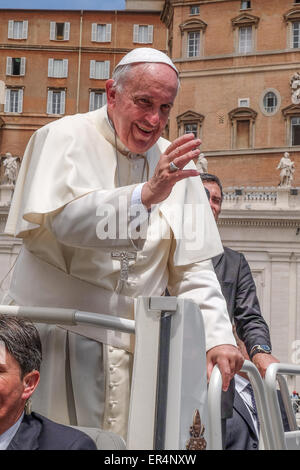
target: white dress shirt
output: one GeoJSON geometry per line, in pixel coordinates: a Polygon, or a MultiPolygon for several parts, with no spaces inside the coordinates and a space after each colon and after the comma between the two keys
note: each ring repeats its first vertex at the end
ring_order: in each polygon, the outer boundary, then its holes
{"type": "Polygon", "coordinates": [[[3,433],[0,436],[0,450],[6,450],[18,430],[21,423],[23,419],[24,413],[24,411],[18,420],[18,421],[3,433]]]}
{"type": "Polygon", "coordinates": [[[237,374],[235,376],[235,386],[236,392],[240,395],[244,402],[244,403],[248,410],[253,422],[256,432],[257,436],[259,436],[259,430],[257,421],[256,417],[253,413],[253,409],[251,396],[249,392],[246,388],[249,383],[250,383],[248,380],[237,374]]]}

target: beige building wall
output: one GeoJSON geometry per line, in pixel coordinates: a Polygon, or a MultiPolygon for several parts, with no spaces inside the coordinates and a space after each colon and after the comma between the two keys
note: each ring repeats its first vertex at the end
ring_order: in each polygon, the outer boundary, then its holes
{"type": "Polygon", "coordinates": [[[127,52],[136,47],[153,47],[166,52],[167,44],[167,31],[165,25],[160,21],[160,11],[77,11],[35,10],[0,10],[0,80],[5,81],[6,87],[23,89],[23,107],[22,112],[5,112],[0,107],[0,157],[9,152],[21,158],[27,143],[33,132],[41,126],[66,114],[73,114],[77,112],[87,112],[89,108],[89,98],[91,90],[104,91],[106,79],[96,79],[90,78],[90,60],[110,61],[110,76],[115,66],[127,52]],[[66,95],[65,106],[65,113],[61,115],[47,114],[47,95],[48,89],[65,90],[66,95]],[[66,78],[56,78],[48,77],[48,62],[50,58],[68,60],[68,74],[66,78]],[[8,38],[8,26],[10,20],[19,21],[28,21],[28,33],[26,39],[14,39],[8,38]],[[61,23],[70,22],[70,31],[68,40],[50,40],[50,22],[61,23]],[[92,23],[103,24],[111,24],[111,36],[109,42],[98,42],[92,41],[92,23]],[[6,70],[7,57],[18,58],[24,57],[26,61],[25,75],[7,75],[6,70]],[[153,26],[153,34],[152,39],[149,43],[135,42],[133,34],[134,25],[147,26],[153,26]]]}
{"type": "MultiPolygon", "coordinates": [[[[225,185],[278,185],[278,174],[274,171],[282,153],[287,150],[296,164],[300,165],[299,145],[295,146],[291,145],[290,132],[290,110],[294,116],[300,116],[300,107],[292,104],[290,82],[293,75],[300,70],[299,64],[300,54],[299,48],[291,48],[291,27],[294,22],[300,21],[300,5],[290,0],[251,0],[251,8],[241,9],[241,0],[172,1],[167,0],[161,17],[170,30],[169,51],[180,72],[181,89],[170,120],[170,138],[174,139],[183,129],[178,122],[178,116],[190,112],[198,113],[202,118],[199,134],[203,142],[201,148],[208,159],[210,170],[221,174],[225,185]],[[249,27],[252,31],[251,52],[239,53],[239,29],[249,27]],[[200,36],[199,53],[195,56],[187,57],[187,34],[199,31],[200,36]],[[266,113],[263,104],[263,97],[269,91],[275,92],[277,99],[277,108],[275,113],[266,113]],[[247,100],[245,115],[239,120],[240,100],[247,100]],[[198,5],[199,13],[191,15],[191,8],[198,5]],[[249,171],[251,167],[251,180],[249,183],[249,171]]],[[[300,171],[295,176],[294,185],[300,185],[300,171]]]]}

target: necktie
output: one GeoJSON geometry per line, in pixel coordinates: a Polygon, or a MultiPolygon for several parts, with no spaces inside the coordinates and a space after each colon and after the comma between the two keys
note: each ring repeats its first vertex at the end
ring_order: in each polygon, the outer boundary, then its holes
{"type": "Polygon", "coordinates": [[[251,410],[254,417],[257,422],[258,428],[259,430],[259,422],[257,409],[254,394],[253,389],[250,383],[244,388],[250,393],[252,405],[251,410]]]}

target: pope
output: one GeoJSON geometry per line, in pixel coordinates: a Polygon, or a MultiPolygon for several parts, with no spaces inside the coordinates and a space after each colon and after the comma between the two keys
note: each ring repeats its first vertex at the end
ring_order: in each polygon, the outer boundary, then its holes
{"type": "MultiPolygon", "coordinates": [[[[106,82],[107,105],[96,111],[64,117],[43,127],[32,135],[24,155],[5,232],[23,239],[23,247],[15,265],[10,288],[3,302],[22,305],[72,308],[133,318],[133,300],[139,296],[160,296],[168,289],[171,295],[193,299],[201,309],[205,326],[208,380],[215,363],[219,365],[223,380],[223,390],[227,389],[231,378],[241,367],[243,360],[236,346],[224,299],[210,260],[222,251],[222,246],[203,186],[193,161],[199,154],[201,141],[190,134],[180,136],[171,143],[161,137],[179,88],[178,71],[166,54],[151,48],[139,48],[128,53],[115,68],[112,78],[106,82]]],[[[126,437],[133,351],[129,336],[84,326],[44,326],[39,328],[43,344],[44,356],[40,386],[34,402],[35,409],[60,422],[104,428],[126,437]]]]}

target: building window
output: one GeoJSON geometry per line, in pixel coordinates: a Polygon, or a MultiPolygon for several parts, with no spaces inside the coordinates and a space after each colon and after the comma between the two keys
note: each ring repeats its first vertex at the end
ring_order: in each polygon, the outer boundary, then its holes
{"type": "Polygon", "coordinates": [[[48,90],[47,105],[47,114],[53,114],[58,115],[65,114],[65,90],[57,90],[55,89],[51,90],[52,89],[48,90]]]}
{"type": "Polygon", "coordinates": [[[285,108],[281,110],[284,117],[286,125],[286,145],[291,146],[300,145],[300,104],[292,104],[285,108]]]}
{"type": "Polygon", "coordinates": [[[239,149],[254,148],[254,132],[255,122],[257,115],[255,111],[248,107],[238,107],[230,112],[229,116],[231,123],[232,129],[231,144],[233,149],[239,149]]]}
{"type": "Polygon", "coordinates": [[[106,93],[102,90],[92,90],[91,92],[90,90],[89,107],[89,111],[93,111],[100,108],[105,105],[107,101],[106,97],[106,93]]]}
{"type": "Polygon", "coordinates": [[[22,21],[9,20],[8,25],[8,39],[27,39],[28,33],[28,20],[22,21]]]}
{"type": "Polygon", "coordinates": [[[198,15],[200,12],[200,6],[198,5],[193,5],[195,6],[190,6],[190,15],[198,15]]]}
{"type": "Polygon", "coordinates": [[[196,123],[185,123],[184,126],[184,133],[193,133],[196,139],[198,136],[198,124],[196,123]]]}
{"type": "Polygon", "coordinates": [[[22,113],[23,107],[23,89],[19,88],[17,89],[11,88],[7,88],[6,91],[5,102],[4,111],[10,113],[22,113]]]}
{"type": "Polygon", "coordinates": [[[250,0],[246,1],[244,1],[242,0],[241,3],[240,9],[243,10],[250,9],[251,7],[251,2],[250,0]]]}
{"type": "Polygon", "coordinates": [[[231,20],[232,25],[234,32],[234,37],[235,49],[236,53],[240,54],[244,54],[254,52],[256,47],[256,32],[259,22],[259,18],[248,13],[244,12],[239,15],[231,20]]]}
{"type": "Polygon", "coordinates": [[[298,9],[293,9],[291,10],[286,14],[284,16],[285,21],[287,25],[287,27],[288,47],[292,49],[295,48],[300,48],[300,11],[298,7],[296,8],[298,9]]]}
{"type": "Polygon", "coordinates": [[[207,26],[208,25],[199,19],[192,19],[180,25],[180,27],[182,38],[182,56],[185,58],[201,57],[203,54],[203,36],[207,26]]]}
{"type": "Polygon", "coordinates": [[[238,52],[241,53],[247,53],[252,52],[252,26],[244,26],[239,28],[239,43],[238,52]]]}
{"type": "Polygon", "coordinates": [[[52,59],[48,59],[48,77],[57,78],[67,78],[68,74],[68,59],[54,59],[50,58],[52,59]]]}
{"type": "Polygon", "coordinates": [[[262,112],[265,116],[271,116],[275,114],[278,110],[281,104],[281,97],[279,93],[276,89],[272,88],[267,89],[263,91],[263,92],[260,97],[260,108],[262,112]]]}
{"type": "Polygon", "coordinates": [[[101,61],[91,60],[90,63],[90,78],[95,79],[108,79],[110,75],[110,61],[101,61]]]}
{"type": "Polygon", "coordinates": [[[23,58],[15,58],[7,57],[6,66],[6,75],[11,76],[11,75],[20,76],[24,76],[25,72],[26,58],[22,57],[23,58]]]}
{"type": "Polygon", "coordinates": [[[249,98],[239,98],[238,101],[238,106],[241,107],[248,107],[250,106],[250,102],[249,98]]]}
{"type": "Polygon", "coordinates": [[[93,23],[92,26],[91,41],[94,42],[111,42],[111,24],[101,24],[93,23]]]}
{"type": "Polygon", "coordinates": [[[189,57],[199,57],[200,53],[200,32],[198,31],[194,31],[192,32],[188,32],[188,39],[187,48],[188,46],[187,55],[189,57]]]}
{"type": "Polygon", "coordinates": [[[296,116],[298,117],[292,117],[291,120],[291,145],[293,146],[300,145],[300,116],[296,116]]]}
{"type": "Polygon", "coordinates": [[[292,48],[300,48],[300,22],[293,22],[292,25],[292,48]]]}
{"type": "Polygon", "coordinates": [[[65,40],[69,40],[70,34],[70,23],[68,22],[50,22],[50,40],[56,40],[60,41],[65,40]]]}
{"type": "Polygon", "coordinates": [[[202,124],[204,119],[204,116],[200,114],[193,111],[186,111],[186,112],[176,117],[178,129],[178,136],[182,135],[186,133],[192,133],[197,137],[201,137],[202,124]]]}
{"type": "Polygon", "coordinates": [[[277,98],[274,92],[269,92],[267,93],[266,93],[263,100],[264,108],[267,113],[273,113],[277,106],[277,98]]]}
{"type": "Polygon", "coordinates": [[[142,25],[134,24],[133,27],[133,43],[149,44],[153,43],[153,25],[142,25]]]}

